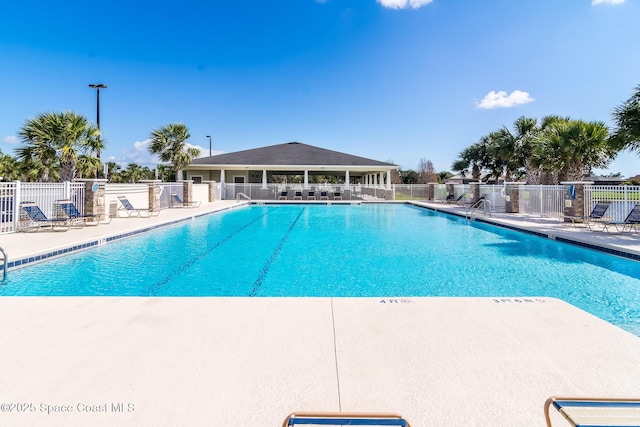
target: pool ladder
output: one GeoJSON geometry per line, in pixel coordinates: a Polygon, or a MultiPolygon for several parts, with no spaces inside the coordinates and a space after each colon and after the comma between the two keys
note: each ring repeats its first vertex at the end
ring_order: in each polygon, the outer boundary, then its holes
{"type": "Polygon", "coordinates": [[[2,279],[3,281],[6,277],[7,273],[8,257],[5,251],[1,246],[0,248],[0,252],[2,253],[3,259],[3,275],[2,279]]]}
{"type": "Polygon", "coordinates": [[[491,207],[491,203],[488,199],[484,198],[480,198],[477,202],[467,209],[465,216],[467,220],[474,220],[473,213],[473,209],[484,209],[484,214],[490,217],[492,209],[491,207]]]}

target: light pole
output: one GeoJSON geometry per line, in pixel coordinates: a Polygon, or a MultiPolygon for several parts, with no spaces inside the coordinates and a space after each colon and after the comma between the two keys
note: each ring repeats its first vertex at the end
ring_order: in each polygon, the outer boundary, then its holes
{"type": "MultiPolygon", "coordinates": [[[[99,83],[101,84],[89,84],[89,88],[96,89],[96,122],[98,130],[98,147],[100,144],[100,89],[104,89],[107,88],[107,85],[99,83]]],[[[97,157],[100,161],[100,149],[98,148],[97,153],[97,157]]]]}
{"type": "Polygon", "coordinates": [[[210,154],[210,158],[212,155],[212,147],[211,136],[208,135],[205,137],[209,138],[210,154]]]}

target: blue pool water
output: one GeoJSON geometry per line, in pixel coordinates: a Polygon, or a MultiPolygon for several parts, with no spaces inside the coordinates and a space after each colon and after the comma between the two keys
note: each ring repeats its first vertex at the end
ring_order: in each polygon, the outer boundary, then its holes
{"type": "Polygon", "coordinates": [[[12,271],[0,289],[0,295],[59,295],[180,296],[400,296],[548,296],[562,299],[640,336],[640,263],[594,251],[476,222],[469,224],[461,218],[407,205],[371,204],[357,206],[329,205],[251,206],[205,217],[40,264],[12,271]]]}

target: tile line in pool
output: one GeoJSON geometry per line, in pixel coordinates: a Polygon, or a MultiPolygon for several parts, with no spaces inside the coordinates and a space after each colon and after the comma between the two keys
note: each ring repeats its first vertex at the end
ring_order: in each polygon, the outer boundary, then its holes
{"type": "Polygon", "coordinates": [[[302,208],[299,213],[283,236],[278,245],[274,251],[265,263],[248,296],[255,296],[265,279],[272,264],[276,260],[293,229],[299,220],[306,208],[302,208]]]}
{"type": "Polygon", "coordinates": [[[185,263],[178,267],[163,279],[150,286],[145,295],[147,296],[156,295],[160,289],[178,275],[186,271],[198,261],[206,257],[212,252],[230,240],[244,230],[267,215],[266,212],[252,220],[233,232],[229,234],[219,241],[198,255],[191,258],[185,263]]]}

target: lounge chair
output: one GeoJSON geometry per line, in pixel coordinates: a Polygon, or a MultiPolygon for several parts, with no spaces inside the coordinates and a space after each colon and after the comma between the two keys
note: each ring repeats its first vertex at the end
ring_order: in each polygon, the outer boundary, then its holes
{"type": "Polygon", "coordinates": [[[315,193],[315,191],[309,191],[307,196],[307,200],[316,200],[315,193]]]}
{"type": "Polygon", "coordinates": [[[321,191],[320,198],[320,200],[328,200],[328,195],[327,191],[321,191]]]}
{"type": "Polygon", "coordinates": [[[77,225],[82,226],[86,225],[90,225],[97,226],[100,221],[100,215],[94,214],[87,214],[87,215],[80,213],[76,206],[71,200],[67,199],[55,200],[55,205],[58,209],[65,216],[71,220],[72,226],[77,225]]]}
{"type": "Polygon", "coordinates": [[[20,203],[20,215],[18,223],[19,231],[28,232],[35,232],[43,230],[58,231],[67,231],[71,226],[72,221],[68,218],[48,218],[34,202],[25,202],[20,203]]]}
{"type": "Polygon", "coordinates": [[[295,191],[294,195],[293,200],[302,200],[302,192],[300,191],[295,191]]]}
{"type": "Polygon", "coordinates": [[[336,191],[334,192],[334,196],[333,200],[342,200],[342,196],[340,191],[336,191]]]}
{"type": "Polygon", "coordinates": [[[637,427],[640,426],[640,399],[636,398],[598,398],[576,397],[554,397],[547,399],[544,406],[544,413],[547,427],[552,427],[550,413],[550,409],[552,406],[561,413],[564,418],[569,422],[571,426],[589,427],[612,426],[624,427],[633,426],[637,427]]]}
{"type": "Polygon", "coordinates": [[[610,205],[610,202],[597,202],[594,206],[591,212],[588,216],[564,216],[565,222],[571,222],[573,226],[577,223],[583,223],[591,229],[591,226],[602,221],[602,220],[606,218],[605,215],[610,205]],[[570,221],[566,221],[567,219],[570,221]]]}
{"type": "Polygon", "coordinates": [[[640,205],[636,204],[626,217],[624,221],[620,222],[611,221],[605,222],[601,222],[604,231],[610,232],[608,228],[612,227],[616,229],[616,232],[621,233],[625,231],[634,231],[638,234],[638,228],[640,225],[640,205]]]}
{"type": "Polygon", "coordinates": [[[278,199],[281,200],[286,200],[287,198],[287,191],[282,191],[279,196],[278,199]]]}
{"type": "Polygon", "coordinates": [[[170,207],[175,208],[185,207],[186,208],[192,208],[199,207],[201,203],[200,201],[183,202],[183,201],[177,194],[173,193],[171,195],[171,200],[170,207]]]}
{"type": "Polygon", "coordinates": [[[286,427],[300,425],[337,425],[342,426],[349,425],[372,426],[397,426],[410,427],[409,422],[400,415],[392,413],[361,413],[339,412],[295,412],[286,417],[281,427],[286,427]]]}
{"type": "Polygon", "coordinates": [[[448,194],[445,199],[445,203],[453,203],[455,199],[455,198],[454,194],[448,194]]]}
{"type": "Polygon", "coordinates": [[[134,208],[128,199],[124,196],[118,196],[118,200],[120,201],[121,205],[118,209],[118,213],[123,213],[127,218],[134,217],[147,217],[159,215],[159,211],[152,211],[148,209],[140,209],[134,208]]]}

